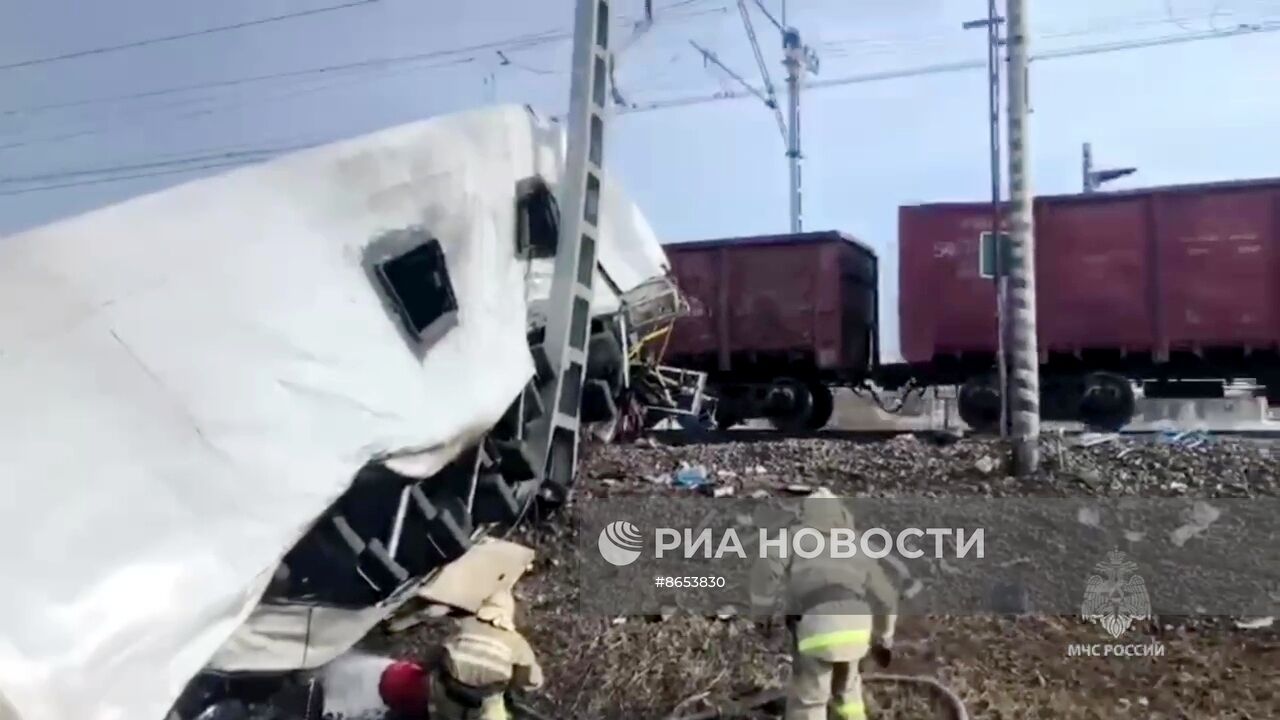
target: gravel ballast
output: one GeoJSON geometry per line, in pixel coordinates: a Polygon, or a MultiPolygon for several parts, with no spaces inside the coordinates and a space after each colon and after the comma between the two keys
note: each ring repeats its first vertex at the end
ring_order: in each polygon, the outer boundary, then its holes
{"type": "MultiPolygon", "coordinates": [[[[647,439],[628,445],[598,445],[585,448],[575,496],[557,517],[524,527],[515,538],[538,551],[534,567],[518,586],[522,623],[546,670],[547,685],[527,701],[550,718],[668,718],[735,707],[742,699],[784,684],[788,669],[785,632],[764,633],[744,617],[598,617],[577,613],[575,513],[598,497],[702,493],[725,497],[791,495],[822,485],[845,497],[1175,497],[1236,498],[1280,496],[1280,476],[1269,442],[1210,438],[1046,437],[1041,475],[1026,480],[1006,477],[1004,446],[993,440],[906,436],[876,442],[821,438],[667,446],[647,439]],[[705,470],[708,486],[695,491],[674,481],[683,467],[705,470]]],[[[956,691],[975,718],[1280,718],[1280,634],[1262,618],[1159,617],[1137,623],[1122,640],[1127,643],[1163,643],[1163,657],[1066,657],[1069,644],[1114,642],[1101,628],[1070,616],[903,617],[892,672],[936,676],[956,691]]],[[[892,719],[939,717],[939,703],[923,688],[901,684],[868,682],[870,717],[892,719]]],[[[450,621],[432,620],[400,633],[373,635],[365,645],[379,652],[412,656],[440,639],[450,621]]]]}

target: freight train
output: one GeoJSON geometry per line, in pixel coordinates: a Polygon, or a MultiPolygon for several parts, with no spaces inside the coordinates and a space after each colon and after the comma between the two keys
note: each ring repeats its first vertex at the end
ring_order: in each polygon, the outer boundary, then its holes
{"type": "MultiPolygon", "coordinates": [[[[899,279],[898,316],[902,362],[883,363],[877,315],[877,258],[864,244],[835,231],[666,245],[676,279],[694,311],[675,325],[668,350],[670,363],[707,371],[711,392],[718,395],[715,423],[728,427],[750,417],[768,417],[780,428],[821,428],[832,414],[831,387],[872,385],[883,388],[958,386],[960,416],[969,426],[986,431],[998,425],[1002,400],[997,381],[996,259],[1007,238],[994,230],[991,203],[947,203],[900,207],[898,229],[899,279]]],[[[1252,378],[1273,401],[1280,397],[1280,178],[1038,198],[1035,202],[1037,315],[1042,417],[1116,430],[1133,417],[1137,387],[1146,397],[1221,397],[1225,380],[1252,378]]]]}

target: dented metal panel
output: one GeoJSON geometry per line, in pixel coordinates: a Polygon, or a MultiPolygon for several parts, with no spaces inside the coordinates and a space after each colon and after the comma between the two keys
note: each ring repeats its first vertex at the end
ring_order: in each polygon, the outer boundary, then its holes
{"type": "Polygon", "coordinates": [[[470,548],[467,553],[444,568],[419,590],[419,595],[427,600],[473,613],[477,611],[484,600],[499,590],[510,591],[535,560],[532,548],[504,540],[488,538],[470,548]]]}
{"type": "MultiPolygon", "coordinates": [[[[160,718],[186,683],[216,655],[219,667],[308,665],[339,651],[394,605],[307,610],[258,603],[286,552],[350,489],[360,469],[378,462],[413,478],[429,478],[458,459],[498,422],[535,373],[526,335],[529,265],[517,252],[515,187],[534,174],[558,184],[562,136],[556,127],[515,106],[480,110],[397,127],[155,193],[0,240],[0,306],[25,309],[0,315],[0,459],[0,527],[24,552],[0,554],[0,575],[10,590],[0,597],[0,714],[28,720],[160,718]],[[386,259],[371,249],[395,245],[393,258],[434,239],[447,272],[430,300],[385,284],[403,271],[431,278],[441,268],[377,268],[386,259]]],[[[601,263],[626,292],[662,268],[662,250],[635,206],[605,187],[614,218],[602,231],[601,263]]]]}

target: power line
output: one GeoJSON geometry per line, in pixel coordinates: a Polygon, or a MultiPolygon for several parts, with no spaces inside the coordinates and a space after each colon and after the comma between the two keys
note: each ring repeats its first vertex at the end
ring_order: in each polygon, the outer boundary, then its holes
{"type": "MultiPolygon", "coordinates": [[[[1198,32],[1186,24],[1191,21],[1207,21],[1210,15],[1192,15],[1177,16],[1166,13],[1153,15],[1148,13],[1090,18],[1084,26],[1042,28],[1036,35],[1036,39],[1058,39],[1116,32],[1156,26],[1173,25],[1184,31],[1198,32]]],[[[870,36],[845,38],[825,41],[819,44],[826,55],[835,50],[866,47],[907,47],[913,50],[922,45],[939,45],[955,40],[953,32],[936,33],[921,35],[916,34],[881,37],[870,36]]],[[[1251,0],[1246,4],[1270,11],[1276,10],[1276,0],[1251,0]]],[[[1269,21],[1270,17],[1254,18],[1255,22],[1269,21]]],[[[1225,28],[1211,28],[1215,31],[1221,31],[1225,28]]],[[[1249,24],[1243,21],[1236,24],[1249,24]]],[[[1233,10],[1229,14],[1238,14],[1233,10]]]]}
{"type": "Polygon", "coordinates": [[[213,163],[186,168],[166,169],[114,177],[90,179],[58,184],[4,191],[0,191],[0,197],[12,196],[60,189],[125,181],[129,180],[195,172],[208,169],[238,167],[257,162],[240,160],[217,163],[213,163]]]}
{"type": "MultiPolygon", "coordinates": [[[[0,110],[0,117],[39,113],[70,108],[123,102],[201,90],[213,90],[275,80],[300,78],[356,70],[382,70],[397,64],[476,53],[490,50],[521,51],[568,40],[571,35],[566,28],[556,28],[477,44],[411,54],[368,59],[289,71],[187,84],[123,94],[57,102],[0,110]]],[[[691,8],[687,11],[673,14],[662,12],[705,0],[683,0],[657,9],[659,21],[675,19],[687,20],[725,11],[725,7],[707,8],[691,8]]],[[[378,0],[362,0],[373,3],[378,0]]]]}
{"type": "MultiPolygon", "coordinates": [[[[1129,41],[1095,44],[1044,52],[1031,57],[1031,61],[1065,58],[1223,38],[1280,31],[1280,21],[1261,24],[1245,25],[1219,31],[1207,31],[1129,41]]],[[[811,82],[805,86],[809,89],[815,89],[964,71],[986,68],[985,60],[971,60],[871,73],[860,74],[811,82]]],[[[635,113],[698,105],[725,100],[735,100],[753,97],[752,93],[742,91],[725,91],[709,96],[693,96],[633,105],[617,109],[620,114],[635,113]]]]}
{"type": "MultiPolygon", "coordinates": [[[[0,192],[0,196],[5,196],[193,172],[202,170],[241,166],[262,161],[284,153],[316,146],[333,140],[320,140],[314,143],[270,148],[262,148],[116,166],[62,171],[40,175],[0,179],[0,183],[44,181],[86,175],[125,172],[129,174],[101,178],[92,178],[63,183],[0,192]],[[203,163],[188,167],[178,167],[191,163],[203,163]],[[132,170],[145,170],[136,174],[132,170]]],[[[1259,33],[1267,33],[1280,30],[1280,21],[1215,31],[1207,31],[1129,41],[1096,44],[1050,51],[1034,56],[1032,60],[1056,59],[1259,33]]],[[[811,83],[808,87],[819,88],[979,69],[985,66],[981,61],[961,61],[907,69],[849,76],[811,83]]],[[[640,112],[750,97],[744,90],[707,97],[682,98],[623,108],[620,112],[640,112]]]]}
{"type": "MultiPolygon", "coordinates": [[[[159,120],[180,120],[204,116],[254,103],[271,102],[320,92],[362,80],[359,76],[343,78],[312,87],[254,98],[223,98],[209,97],[184,99],[151,109],[175,109],[203,103],[212,103],[212,105],[171,116],[144,118],[127,117],[119,123],[133,126],[149,124],[159,120]]],[[[109,122],[105,125],[93,126],[51,135],[45,135],[0,145],[2,150],[96,135],[111,131],[117,126],[109,122]]],[[[399,74],[440,69],[468,64],[476,60],[470,57],[451,61],[397,69],[399,74]]]]}
{"type": "Polygon", "coordinates": [[[85,99],[12,109],[0,113],[4,116],[35,113],[52,110],[141,99],[199,90],[219,89],[281,79],[300,78],[315,75],[323,75],[352,70],[389,67],[393,65],[465,54],[494,49],[524,49],[568,39],[568,33],[556,31],[546,31],[542,33],[528,34],[491,42],[412,54],[370,59],[283,72],[189,84],[120,95],[85,99]]]}
{"type": "Polygon", "coordinates": [[[0,65],[0,71],[51,63],[185,39],[235,30],[358,7],[375,3],[380,0],[354,0],[342,4],[295,12],[178,34],[145,39],[117,45],[100,47],[45,57],[31,59],[0,65]]]}
{"type": "MultiPolygon", "coordinates": [[[[400,64],[415,63],[436,58],[486,50],[518,52],[553,43],[568,37],[567,32],[548,30],[474,45],[388,58],[382,58],[244,78],[238,78],[142,92],[119,96],[58,103],[39,107],[11,110],[0,114],[8,115],[167,95],[188,91],[223,88],[285,78],[309,82],[333,74],[364,70],[384,71],[400,64]]],[[[116,127],[113,122],[105,126],[87,127],[64,126],[67,130],[0,144],[0,151],[40,144],[78,139],[108,132],[116,127]]],[[[672,20],[685,21],[711,13],[726,11],[723,6],[702,9],[694,8],[683,9],[691,3],[687,0],[659,9],[665,11],[672,7],[681,7],[682,11],[674,13],[664,12],[659,18],[664,22],[672,20]]],[[[206,115],[232,107],[276,99],[275,97],[243,99],[181,114],[168,119],[182,119],[206,115]]],[[[292,97],[311,93],[359,79],[357,74],[350,79],[284,94],[279,97],[292,97]]],[[[210,102],[216,102],[217,98],[189,98],[159,106],[165,108],[210,102]]],[[[558,75],[559,71],[548,71],[510,61],[510,67],[541,75],[558,75]]],[[[413,70],[430,69],[473,62],[475,57],[422,66],[413,70]]]]}
{"type": "Polygon", "coordinates": [[[166,160],[157,160],[128,164],[78,169],[68,169],[33,175],[0,177],[0,184],[18,184],[55,181],[87,175],[97,175],[169,168],[193,164],[248,159],[266,158],[315,146],[315,143],[281,147],[234,151],[191,156],[166,160]]]}

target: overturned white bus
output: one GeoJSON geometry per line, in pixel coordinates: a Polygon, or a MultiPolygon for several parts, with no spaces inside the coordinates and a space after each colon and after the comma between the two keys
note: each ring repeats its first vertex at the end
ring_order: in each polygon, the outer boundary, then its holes
{"type": "MultiPolygon", "coordinates": [[[[345,651],[441,568],[463,555],[481,536],[513,526],[538,494],[522,430],[538,413],[536,347],[559,223],[554,197],[564,158],[562,130],[521,107],[499,107],[415,123],[203,179],[0,240],[0,487],[0,531],[8,549],[0,557],[0,717],[40,720],[194,717],[209,707],[228,678],[273,679],[318,668],[345,651]]],[[[591,353],[582,396],[584,421],[617,423],[637,343],[680,311],[662,248],[641,213],[612,184],[603,186],[591,353]]]]}

